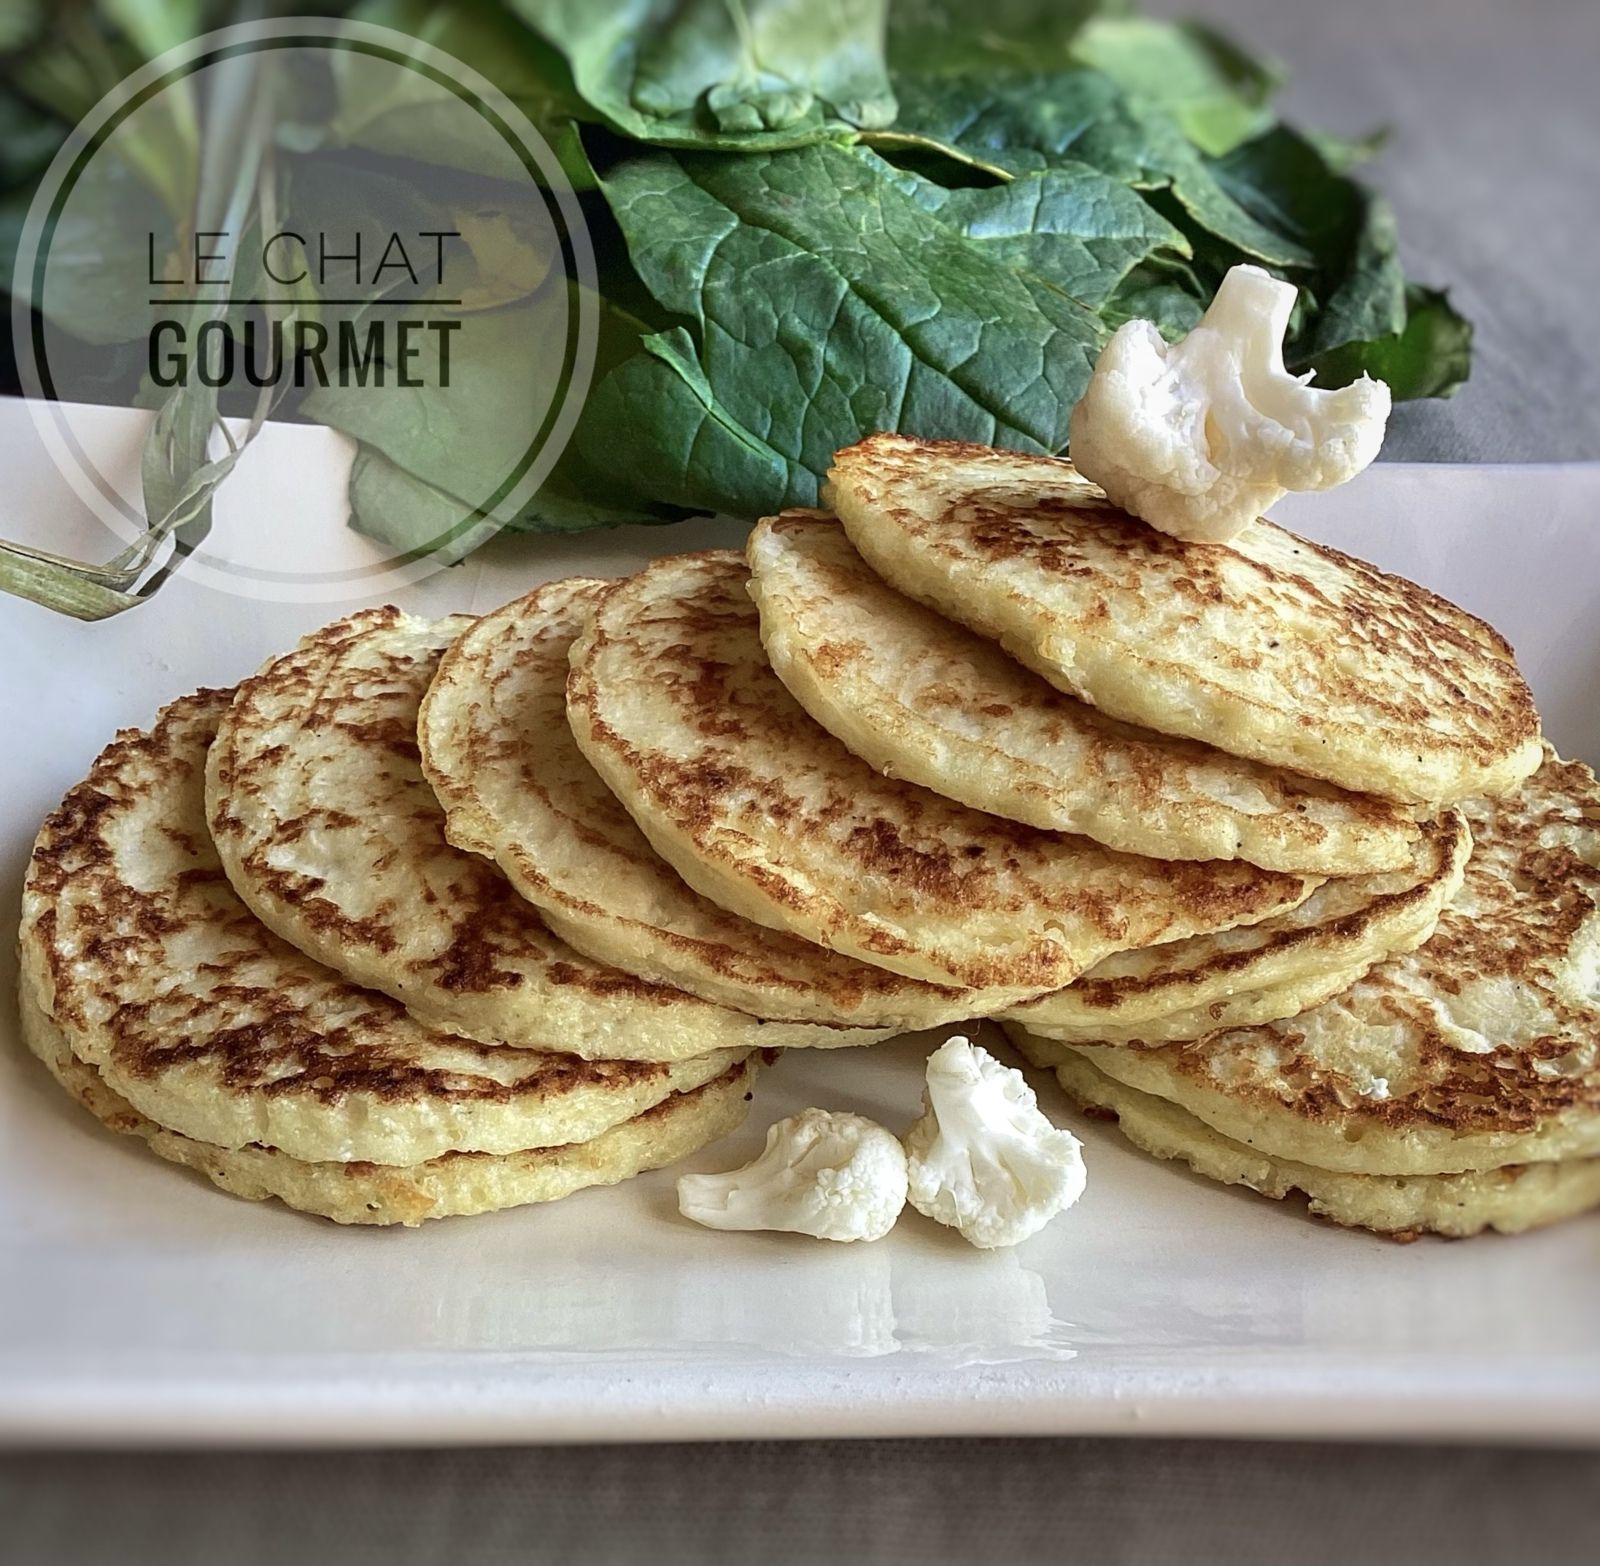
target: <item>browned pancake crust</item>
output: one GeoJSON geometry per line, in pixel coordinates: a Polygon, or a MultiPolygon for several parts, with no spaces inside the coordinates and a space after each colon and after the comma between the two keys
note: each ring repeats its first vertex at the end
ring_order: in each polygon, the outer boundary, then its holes
{"type": "Polygon", "coordinates": [[[241,898],[274,932],[351,980],[401,1000],[418,1020],[484,1043],[618,1059],[681,1060],[721,1048],[874,1041],[827,1025],[770,1023],[583,956],[560,939],[492,863],[449,842],[446,813],[424,775],[416,731],[420,706],[446,647],[473,622],[461,619],[433,623],[380,608],[323,627],[241,686],[209,757],[208,806],[220,859],[241,898]]]}
{"type": "Polygon", "coordinates": [[[1240,864],[1164,863],[1108,851],[1088,841],[989,816],[879,774],[810,720],[765,660],[742,555],[727,550],[660,561],[608,593],[575,651],[567,704],[580,744],[609,781],[627,780],[623,798],[657,846],[698,889],[737,911],[920,977],[929,977],[928,943],[901,930],[931,919],[960,936],[937,956],[940,977],[972,989],[1017,992],[1059,987],[1109,951],[1266,917],[1303,899],[1313,883],[1240,864]],[[625,685],[646,692],[655,709],[672,709],[671,735],[690,737],[641,740],[610,717],[628,696],[625,685]],[[894,915],[867,918],[854,906],[860,888],[894,915]]]}
{"type": "MultiPolygon", "coordinates": [[[[519,987],[523,978],[502,960],[509,953],[521,960],[546,961],[549,982],[603,997],[626,996],[673,1005],[683,999],[680,993],[612,968],[583,961],[545,928],[537,913],[487,861],[454,850],[445,838],[445,816],[422,771],[416,728],[416,705],[434,667],[402,656],[377,656],[373,682],[384,710],[352,718],[346,687],[329,688],[325,676],[371,632],[396,626],[404,619],[399,610],[386,606],[353,614],[306,637],[297,648],[240,685],[234,704],[243,713],[262,700],[293,711],[307,729],[344,735],[359,746],[384,752],[395,760],[389,810],[425,839],[426,846],[452,865],[447,889],[453,937],[436,956],[419,965],[419,979],[451,992],[473,994],[519,987]]],[[[364,917],[352,917],[327,895],[320,877],[278,867],[279,852],[318,832],[355,830],[359,817],[337,806],[315,809],[277,823],[266,837],[249,836],[240,810],[269,791],[283,755],[269,748],[248,753],[230,748],[221,758],[222,804],[210,823],[213,833],[253,843],[239,858],[253,886],[266,899],[290,910],[311,935],[344,953],[362,949],[384,957],[403,949],[406,908],[390,904],[364,917]]],[[[438,653],[469,620],[442,621],[438,653]]]]}
{"type": "Polygon", "coordinates": [[[545,585],[478,623],[443,656],[419,721],[423,768],[446,812],[450,842],[494,860],[523,897],[538,906],[566,939],[590,956],[764,1017],[862,1027],[934,1025],[973,1016],[974,1001],[959,989],[925,984],[740,918],[693,892],[650,846],[636,824],[579,751],[567,726],[565,696],[569,649],[610,582],[570,578],[545,585]]]}
{"type": "MultiPolygon", "coordinates": [[[[1300,910],[1250,929],[1261,937],[1235,948],[1210,950],[1200,963],[1166,966],[1103,979],[1087,973],[1072,986],[1086,1005],[1113,1018],[1120,1009],[1169,989],[1178,997],[1202,983],[1246,974],[1270,960],[1308,947],[1327,954],[1331,966],[1343,951],[1362,942],[1376,922],[1398,918],[1430,900],[1449,866],[1464,861],[1471,845],[1462,813],[1454,809],[1423,825],[1417,860],[1428,867],[1426,877],[1392,892],[1377,894],[1347,913],[1320,923],[1297,921],[1300,910]]],[[[1164,948],[1152,948],[1148,955],[1158,961],[1164,948]]]]}
{"type": "MultiPolygon", "coordinates": [[[[1177,1089],[1170,1096],[1230,1136],[1240,1115],[1260,1124],[1264,1151],[1289,1110],[1297,1147],[1305,1161],[1328,1167],[1341,1146],[1388,1160],[1412,1140],[1465,1157],[1456,1167],[1494,1167],[1475,1154],[1471,1138],[1539,1137],[1560,1157],[1600,1152],[1600,1001],[1593,984],[1600,957],[1600,789],[1590,768],[1551,753],[1518,797],[1466,804],[1475,847],[1460,890],[1429,941],[1415,952],[1381,963],[1343,995],[1286,1021],[1215,1033],[1191,1043],[1132,1049],[1177,1089]],[[1371,1076],[1384,1078],[1382,1094],[1368,1089],[1371,1076]]],[[[1115,1050],[1096,1048],[1086,1052],[1096,1066],[1134,1086],[1163,1091],[1156,1081],[1124,1075],[1115,1050]]]]}
{"type": "Polygon", "coordinates": [[[1484,622],[1423,587],[1259,520],[1228,545],[1180,541],[1115,509],[1065,461],[958,443],[878,434],[838,454],[828,491],[856,546],[898,587],[981,633],[998,639],[1047,678],[1118,717],[1388,798],[1434,803],[1512,787],[1536,765],[1539,716],[1507,642],[1484,622]],[[909,578],[902,567],[913,558],[925,568],[909,578]]]}
{"type": "Polygon", "coordinates": [[[41,829],[27,877],[22,935],[24,958],[37,973],[49,1017],[120,1087],[198,1067],[219,1093],[340,1107],[358,1099],[374,1108],[430,1101],[549,1104],[573,1089],[618,1095],[670,1081],[668,1065],[634,1062],[601,1062],[479,1045],[423,1028],[388,998],[351,986],[266,930],[234,895],[203,825],[204,755],[233,693],[205,689],[166,707],[151,730],[121,732],[41,829]],[[150,811],[150,801],[171,797],[175,808],[150,811]],[[138,857],[139,877],[130,873],[130,849],[138,857]]]}
{"type": "Polygon", "coordinates": [[[747,548],[765,644],[777,672],[812,716],[872,765],[978,809],[1047,829],[1083,833],[1111,847],[1160,859],[1244,859],[1272,870],[1350,876],[1404,866],[1417,834],[1414,809],[1236,757],[1201,743],[1121,722],[1043,680],[989,638],[978,636],[891,587],[876,574],[827,512],[792,510],[758,524],[747,548]]]}

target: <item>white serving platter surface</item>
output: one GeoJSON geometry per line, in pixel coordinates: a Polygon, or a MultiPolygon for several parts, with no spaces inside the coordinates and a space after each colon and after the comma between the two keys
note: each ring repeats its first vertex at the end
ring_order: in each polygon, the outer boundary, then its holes
{"type": "MultiPolygon", "coordinates": [[[[1110,1127],[1080,1123],[1049,1080],[1035,1077],[1045,1107],[1085,1137],[1091,1182],[1080,1205],[1011,1253],[983,1254],[911,1213],[878,1245],[836,1246],[783,1236],[709,1234],[678,1219],[670,1173],[538,1208],[399,1231],[354,1231],[230,1198],[91,1123],[22,1051],[9,998],[15,966],[7,940],[0,973],[0,1438],[15,1443],[430,1443],[762,1437],[1125,1432],[1569,1442],[1600,1438],[1600,1218],[1515,1238],[1404,1246],[1315,1223],[1299,1208],[1220,1188],[1132,1153],[1110,1127]]],[[[1377,467],[1339,493],[1283,504],[1287,524],[1420,580],[1493,620],[1516,642],[1557,745],[1600,761],[1600,464],[1560,468],[1377,467]]],[[[91,627],[0,597],[0,902],[13,918],[32,832],[112,733],[194,685],[229,683],[352,603],[256,602],[180,577],[143,609],[91,627]]],[[[327,431],[269,427],[228,484],[216,540],[239,556],[317,547],[338,565],[361,564],[367,547],[342,530],[347,446],[327,431]]],[[[652,554],[738,542],[726,521],[562,540],[501,540],[462,567],[391,596],[419,613],[483,610],[557,574],[624,572],[652,554]]],[[[691,1165],[724,1168],[753,1154],[769,1121],[811,1103],[861,1111],[900,1128],[918,1109],[924,1037],[870,1051],[791,1054],[763,1079],[747,1126],[691,1165]]],[[[24,407],[0,402],[0,452],[9,488],[0,533],[114,552],[48,456],[24,407]]],[[[139,415],[85,408],[72,415],[81,440],[128,476],[136,470],[139,415]]]]}

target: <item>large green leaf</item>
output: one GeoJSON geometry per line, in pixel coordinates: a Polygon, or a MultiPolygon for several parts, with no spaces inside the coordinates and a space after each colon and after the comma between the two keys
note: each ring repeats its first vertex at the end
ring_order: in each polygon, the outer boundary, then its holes
{"type": "Polygon", "coordinates": [[[1216,179],[1229,195],[1265,226],[1323,260],[1349,244],[1361,222],[1364,192],[1359,185],[1337,171],[1311,139],[1280,125],[1209,164],[1216,179]]]}
{"type": "Polygon", "coordinates": [[[337,235],[336,249],[353,255],[358,244],[364,260],[360,272],[348,261],[318,267],[325,297],[375,297],[385,290],[372,277],[391,237],[451,233],[447,252],[435,241],[413,241],[408,255],[419,276],[415,284],[403,269],[386,269],[387,287],[403,286],[406,297],[447,299],[450,314],[495,308],[535,293],[559,262],[559,242],[540,195],[530,185],[393,163],[376,166],[358,156],[326,152],[289,159],[289,212],[299,233],[337,235]]]}
{"type": "Polygon", "coordinates": [[[411,473],[374,445],[359,444],[352,466],[347,495],[351,528],[377,541],[401,558],[433,557],[454,564],[485,540],[484,533],[497,526],[476,506],[411,473]]]}
{"type": "Polygon", "coordinates": [[[1403,328],[1392,335],[1349,343],[1312,361],[1320,385],[1343,386],[1364,373],[1386,381],[1397,400],[1452,396],[1470,376],[1473,325],[1452,308],[1445,293],[1417,285],[1406,286],[1406,316],[1403,328]]]}
{"type": "MultiPolygon", "coordinates": [[[[575,121],[592,117],[560,52],[490,0],[364,0],[351,13],[356,20],[387,27],[435,47],[483,76],[512,101],[555,152],[569,181],[579,187],[591,182],[576,136],[575,121]]],[[[422,72],[397,72],[387,63],[353,52],[340,58],[336,66],[338,108],[324,134],[331,144],[369,148],[382,153],[483,174],[496,172],[485,166],[484,128],[464,118],[460,98],[422,72]]]]}
{"type": "Polygon", "coordinates": [[[1090,167],[1065,161],[1059,166],[993,188],[948,188],[908,173],[898,185],[913,200],[1001,264],[1042,277],[1085,306],[1098,309],[1136,265],[1160,253],[1187,257],[1191,248],[1182,233],[1128,187],[1090,167]]]}
{"type": "Polygon", "coordinates": [[[1167,111],[1190,140],[1204,153],[1220,156],[1271,127],[1270,99],[1283,80],[1281,68],[1253,57],[1212,30],[1199,25],[1130,18],[1097,18],[1084,27],[1072,46],[1075,61],[1102,71],[1135,97],[1145,99],[1167,111]]]}
{"type": "Polygon", "coordinates": [[[999,79],[955,76],[909,80],[899,83],[902,113],[892,132],[877,142],[948,148],[978,166],[1005,178],[1071,163],[1086,164],[1137,190],[1166,191],[1195,224],[1256,260],[1285,267],[1309,267],[1313,258],[1299,242],[1260,223],[1228,193],[1199,152],[1161,110],[1134,101],[1106,75],[1085,68],[1040,75],[1014,75],[999,79]]]}
{"type": "Polygon", "coordinates": [[[1113,329],[1135,318],[1155,323],[1169,340],[1178,340],[1198,324],[1212,291],[1189,263],[1158,254],[1133,267],[1101,309],[1103,320],[1113,329]]]}
{"type": "Polygon", "coordinates": [[[1340,255],[1339,264],[1327,268],[1328,290],[1322,306],[1308,326],[1300,352],[1306,358],[1323,355],[1343,345],[1391,336],[1402,330],[1408,314],[1405,277],[1398,257],[1398,238],[1392,212],[1386,201],[1375,195],[1367,195],[1353,239],[1340,255]]]}
{"type": "Polygon", "coordinates": [[[1218,178],[1236,199],[1268,226],[1297,240],[1317,259],[1313,272],[1302,280],[1310,303],[1291,341],[1287,357],[1299,369],[1345,345],[1392,337],[1402,332],[1407,319],[1406,288],[1392,212],[1384,200],[1338,170],[1312,140],[1280,125],[1214,164],[1218,178]]]}
{"type": "Polygon", "coordinates": [[[1080,62],[1075,52],[1085,26],[1098,19],[1121,19],[1131,12],[1130,0],[894,0],[890,8],[887,51],[892,77],[956,75],[996,78],[1014,73],[1035,74],[1064,68],[1080,62]]]}
{"type": "Polygon", "coordinates": [[[664,144],[768,149],[890,122],[895,112],[882,52],[887,0],[613,0],[507,0],[511,9],[565,56],[578,91],[600,118],[633,137],[664,144]]]}
{"type": "Polygon", "coordinates": [[[513,514],[503,506],[490,512],[419,477],[368,444],[358,446],[349,484],[350,523],[356,530],[383,543],[401,557],[428,557],[452,565],[502,530],[534,534],[572,533],[627,524],[661,524],[682,519],[684,512],[607,499],[608,486],[573,456],[564,458],[531,501],[513,514]]]}
{"type": "MultiPolygon", "coordinates": [[[[326,387],[315,390],[303,405],[307,414],[350,434],[362,443],[349,488],[352,526],[403,553],[457,559],[499,527],[540,532],[571,531],[623,522],[672,520],[681,513],[634,496],[618,474],[615,449],[597,466],[588,465],[574,445],[567,448],[534,498],[521,506],[490,494],[538,434],[539,412],[546,398],[548,321],[541,325],[538,301],[526,302],[465,317],[452,348],[452,385],[447,389],[326,387]]],[[[598,311],[597,377],[637,352],[643,330],[638,322],[606,303],[568,287],[568,309],[585,304],[598,311]]]]}
{"type": "Polygon", "coordinates": [[[450,385],[440,388],[432,371],[414,378],[423,384],[407,385],[398,378],[398,334],[387,333],[382,348],[385,385],[327,385],[312,389],[302,406],[307,414],[373,446],[401,466],[444,491],[485,502],[514,471],[533,442],[554,389],[548,382],[545,353],[557,319],[548,298],[461,316],[449,343],[450,385]]]}
{"type": "Polygon", "coordinates": [[[905,175],[864,150],[817,147],[734,159],[660,154],[631,160],[610,173],[604,184],[640,275],[662,306],[691,324],[645,339],[644,352],[608,377],[595,394],[580,437],[595,461],[626,437],[643,493],[684,507],[749,513],[816,499],[820,477],[836,449],[875,429],[896,429],[1053,452],[1065,444],[1067,422],[1104,337],[1100,322],[1051,280],[965,236],[977,219],[970,209],[954,226],[907,192],[905,175]]]}

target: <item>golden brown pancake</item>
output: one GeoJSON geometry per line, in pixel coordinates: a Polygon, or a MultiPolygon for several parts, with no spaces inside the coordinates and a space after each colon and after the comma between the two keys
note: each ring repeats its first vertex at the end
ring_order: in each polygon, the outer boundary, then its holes
{"type": "Polygon", "coordinates": [[[19,954],[30,991],[75,1052],[148,1119],[198,1141],[232,1148],[260,1142],[303,1160],[415,1165],[450,1151],[511,1152],[590,1139],[668,1097],[719,1077],[746,1053],[733,1050],[676,1064],[584,1061],[575,1057],[483,1046],[427,1029],[392,1000],[349,983],[267,931],[234,894],[205,828],[205,755],[233,693],[205,690],[169,705],[149,731],[124,731],[40,830],[26,882],[19,954]]]}
{"type": "Polygon", "coordinates": [[[741,555],[721,552],[659,560],[605,595],[573,650],[567,709],[577,743],[662,856],[701,894],[746,917],[917,979],[981,991],[984,1010],[1060,986],[1112,952],[1269,917],[1302,901],[1316,883],[1238,863],[1175,864],[1111,852],[1089,841],[988,816],[876,772],[808,717],[784,688],[765,657],[741,555]]]}
{"type": "Polygon", "coordinates": [[[843,1032],[821,1025],[770,1023],[588,959],[559,938],[493,864],[448,842],[445,813],[422,771],[417,736],[418,709],[444,651],[471,622],[460,619],[432,623],[380,608],[323,627],[242,685],[220,728],[208,766],[208,815],[221,862],[241,899],[277,934],[349,979],[398,999],[422,1022],[483,1043],[562,1052],[594,1059],[679,1060],[720,1049],[875,1042],[885,1031],[843,1032]]]}
{"type": "Polygon", "coordinates": [[[1512,1235],[1600,1207],[1600,1157],[1574,1158],[1444,1175],[1369,1175],[1335,1172],[1260,1151],[1224,1137],[1173,1102],[1116,1083],[1073,1050],[1052,1054],[1050,1045],[1014,1023],[1006,1026],[1022,1055],[1040,1065],[1053,1064],[1058,1081],[1071,1099],[1095,1118],[1113,1118],[1132,1145],[1156,1158],[1180,1160],[1201,1176],[1227,1185],[1241,1185],[1277,1201],[1304,1194],[1312,1213],[1346,1227],[1368,1229],[1402,1242],[1430,1233],[1461,1239],[1491,1230],[1512,1235]]]}
{"type": "Polygon", "coordinates": [[[1085,1047],[1080,1053],[1099,1071],[1125,1085],[1172,1101],[1229,1139],[1268,1154],[1336,1172],[1391,1175],[1446,1174],[1600,1155],[1600,790],[1589,767],[1552,754],[1517,796],[1464,805],[1476,845],[1461,887],[1430,940],[1415,951],[1380,963],[1343,994],[1284,1022],[1211,1033],[1194,1042],[1153,1048],[1085,1047]]]}
{"type": "Polygon", "coordinates": [[[415,1226],[426,1220],[558,1200],[587,1187],[609,1185],[677,1161],[730,1131],[743,1119],[756,1066],[753,1057],[688,1093],[674,1093],[656,1105],[585,1142],[505,1154],[447,1153],[419,1165],[400,1166],[358,1162],[306,1162],[258,1144],[229,1149],[189,1138],[155,1124],[109,1087],[99,1072],[73,1055],[64,1034],[43,1013],[25,982],[20,999],[24,1041],[71,1097],[112,1131],[141,1138],[158,1156],[204,1175],[225,1192],[250,1200],[278,1199],[291,1208],[346,1224],[415,1226]]]}
{"type": "Polygon", "coordinates": [[[1039,1033],[1071,1042],[1159,1042],[1195,1038],[1242,1020],[1261,1022],[1291,1017],[1347,989],[1379,960],[1415,949],[1433,934],[1445,906],[1460,888],[1472,845],[1465,818],[1452,808],[1425,827],[1411,864],[1403,870],[1326,881],[1300,907],[1259,924],[1112,956],[1067,988],[1015,1009],[1008,1015],[1039,1033]]]}
{"type": "Polygon", "coordinates": [[[565,702],[569,652],[587,613],[611,584],[571,578],[542,587],[467,628],[444,656],[423,705],[419,726],[423,768],[445,812],[450,843],[492,859],[560,937],[593,960],[762,1017],[833,1025],[838,1031],[815,1030],[815,1044],[857,1042],[859,1027],[921,1028],[972,1016],[976,1003],[964,990],[924,984],[738,917],[695,893],[655,851],[579,750],[566,723],[565,702]]]}
{"type": "Polygon", "coordinates": [[[1349,792],[1196,743],[1125,724],[1057,690],[999,647],[890,587],[863,561],[836,520],[817,512],[788,512],[757,525],[747,546],[764,645],[776,672],[810,716],[880,772],[912,782],[971,807],[1039,827],[1086,835],[1112,848],[1162,859],[1243,859],[1266,868],[1311,874],[1354,875],[1401,868],[1409,862],[1419,829],[1411,809],[1349,792]]]}
{"type": "Polygon", "coordinates": [[[1511,790],[1540,765],[1539,722],[1531,694],[1504,639],[1482,621],[1415,584],[1259,520],[1228,544],[1182,542],[1116,510],[1065,461],[969,445],[880,434],[837,454],[827,493],[853,543],[879,574],[901,591],[995,641],[1052,683],[1113,717],[1360,792],[1430,806],[1511,790]]]}

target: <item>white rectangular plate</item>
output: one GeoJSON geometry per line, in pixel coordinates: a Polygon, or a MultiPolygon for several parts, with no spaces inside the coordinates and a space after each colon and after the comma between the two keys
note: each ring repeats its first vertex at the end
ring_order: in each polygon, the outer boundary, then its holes
{"type": "MultiPolygon", "coordinates": [[[[0,1013],[0,1436],[16,1441],[428,1442],[1115,1431],[1523,1440],[1600,1440],[1600,1223],[1590,1218],[1517,1239],[1399,1245],[1311,1222],[1299,1208],[1216,1187],[1131,1153],[1112,1128],[1085,1124],[1090,1186],[1080,1205],[1012,1253],[983,1254],[911,1213],[883,1243],[843,1247],[789,1237],[713,1235],[677,1218],[670,1173],[538,1208],[402,1231],[352,1231],[228,1197],[92,1124],[21,1051],[8,998],[0,1013]]],[[[1596,761],[1600,681],[1600,465],[1560,468],[1378,467],[1339,493],[1282,506],[1287,523],[1426,583],[1491,619],[1516,641],[1557,745],[1596,761]]],[[[35,826],[118,726],[145,723],[160,703],[197,685],[231,682],[343,607],[235,599],[179,578],[145,608],[91,628],[0,598],[0,900],[13,911],[35,826]]],[[[249,553],[286,530],[358,559],[363,546],[341,530],[345,446],[323,430],[269,429],[228,487],[219,538],[249,553]]],[[[508,540],[401,597],[420,613],[485,609],[565,572],[620,573],[653,554],[738,541],[732,523],[564,540],[508,540]]],[[[748,1126],[693,1165],[724,1168],[751,1155],[770,1120],[811,1103],[860,1111],[900,1128],[917,1113],[924,1039],[864,1052],[793,1053],[762,1081],[748,1126]]],[[[18,404],[0,404],[7,530],[41,522],[91,548],[94,536],[18,404]]],[[[134,416],[99,410],[78,421],[95,449],[137,454],[134,416]]],[[[1051,1082],[1037,1080],[1043,1104],[1060,1120],[1072,1115],[1051,1082]]]]}

